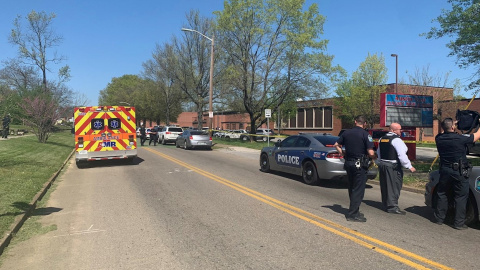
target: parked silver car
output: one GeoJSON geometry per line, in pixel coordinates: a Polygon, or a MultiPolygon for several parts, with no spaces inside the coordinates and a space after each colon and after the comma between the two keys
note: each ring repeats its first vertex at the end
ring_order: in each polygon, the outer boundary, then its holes
{"type": "Polygon", "coordinates": [[[177,148],[183,147],[185,150],[197,148],[202,148],[206,149],[211,150],[212,146],[212,139],[209,135],[207,131],[195,130],[184,130],[183,133],[178,136],[175,143],[177,148]]]}
{"type": "MultiPolygon", "coordinates": [[[[270,170],[279,171],[302,176],[303,181],[307,184],[314,185],[318,184],[321,179],[334,179],[346,176],[346,172],[343,167],[344,165],[344,159],[336,150],[333,146],[339,137],[327,134],[315,133],[301,133],[298,135],[293,135],[280,142],[275,143],[274,147],[265,147],[261,150],[260,157],[260,169],[264,172],[269,172],[270,170]]],[[[368,173],[368,179],[374,179],[377,174],[377,169],[372,166],[368,173]]]]}
{"type": "MultiPolygon", "coordinates": [[[[466,216],[465,224],[469,225],[479,220],[480,198],[480,166],[474,166],[472,170],[471,174],[469,178],[469,196],[467,201],[466,216]]],[[[438,198],[437,193],[437,187],[439,180],[440,175],[438,170],[429,173],[429,181],[426,185],[425,196],[425,204],[435,209],[436,207],[438,198]]],[[[450,198],[453,194],[449,196],[449,207],[446,220],[448,222],[453,220],[454,210],[454,206],[453,197],[451,200],[450,198]]]]}

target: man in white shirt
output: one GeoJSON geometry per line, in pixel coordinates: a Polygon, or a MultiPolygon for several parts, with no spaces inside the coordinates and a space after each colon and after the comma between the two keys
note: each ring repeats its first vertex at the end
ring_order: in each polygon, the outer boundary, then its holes
{"type": "Polygon", "coordinates": [[[377,151],[382,202],[382,203],[387,213],[404,215],[407,213],[398,207],[398,202],[403,183],[403,167],[410,170],[411,172],[415,172],[416,170],[412,165],[407,155],[408,148],[400,137],[402,129],[400,123],[391,123],[389,132],[380,139],[377,151]]]}

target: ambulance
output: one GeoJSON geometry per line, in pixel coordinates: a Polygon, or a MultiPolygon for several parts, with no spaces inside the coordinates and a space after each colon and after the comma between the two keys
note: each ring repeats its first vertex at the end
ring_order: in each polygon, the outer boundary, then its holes
{"type": "Polygon", "coordinates": [[[93,106],[89,107],[74,107],[74,114],[75,153],[76,164],[79,168],[84,166],[89,161],[103,160],[122,159],[133,161],[137,154],[135,108],[127,106],[93,106]]]}

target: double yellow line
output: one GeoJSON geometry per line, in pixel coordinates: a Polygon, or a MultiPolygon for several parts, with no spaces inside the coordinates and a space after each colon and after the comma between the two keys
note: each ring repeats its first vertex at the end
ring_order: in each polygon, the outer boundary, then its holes
{"type": "Polygon", "coordinates": [[[284,212],[301,219],[325,230],[352,241],[358,244],[388,257],[416,269],[432,269],[430,267],[437,269],[453,269],[451,268],[418,255],[403,249],[369,236],[313,214],[258,192],[196,167],[165,154],[159,152],[150,148],[142,148],[206,177],[240,192],[250,197],[263,202],[284,212]],[[404,255],[401,256],[396,254],[404,255]]]}

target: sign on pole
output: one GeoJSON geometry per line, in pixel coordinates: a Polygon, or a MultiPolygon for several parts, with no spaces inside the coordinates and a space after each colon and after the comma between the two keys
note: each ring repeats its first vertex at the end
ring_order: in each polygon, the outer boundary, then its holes
{"type": "Polygon", "coordinates": [[[271,118],[271,109],[265,109],[265,117],[267,118],[271,118]]]}

